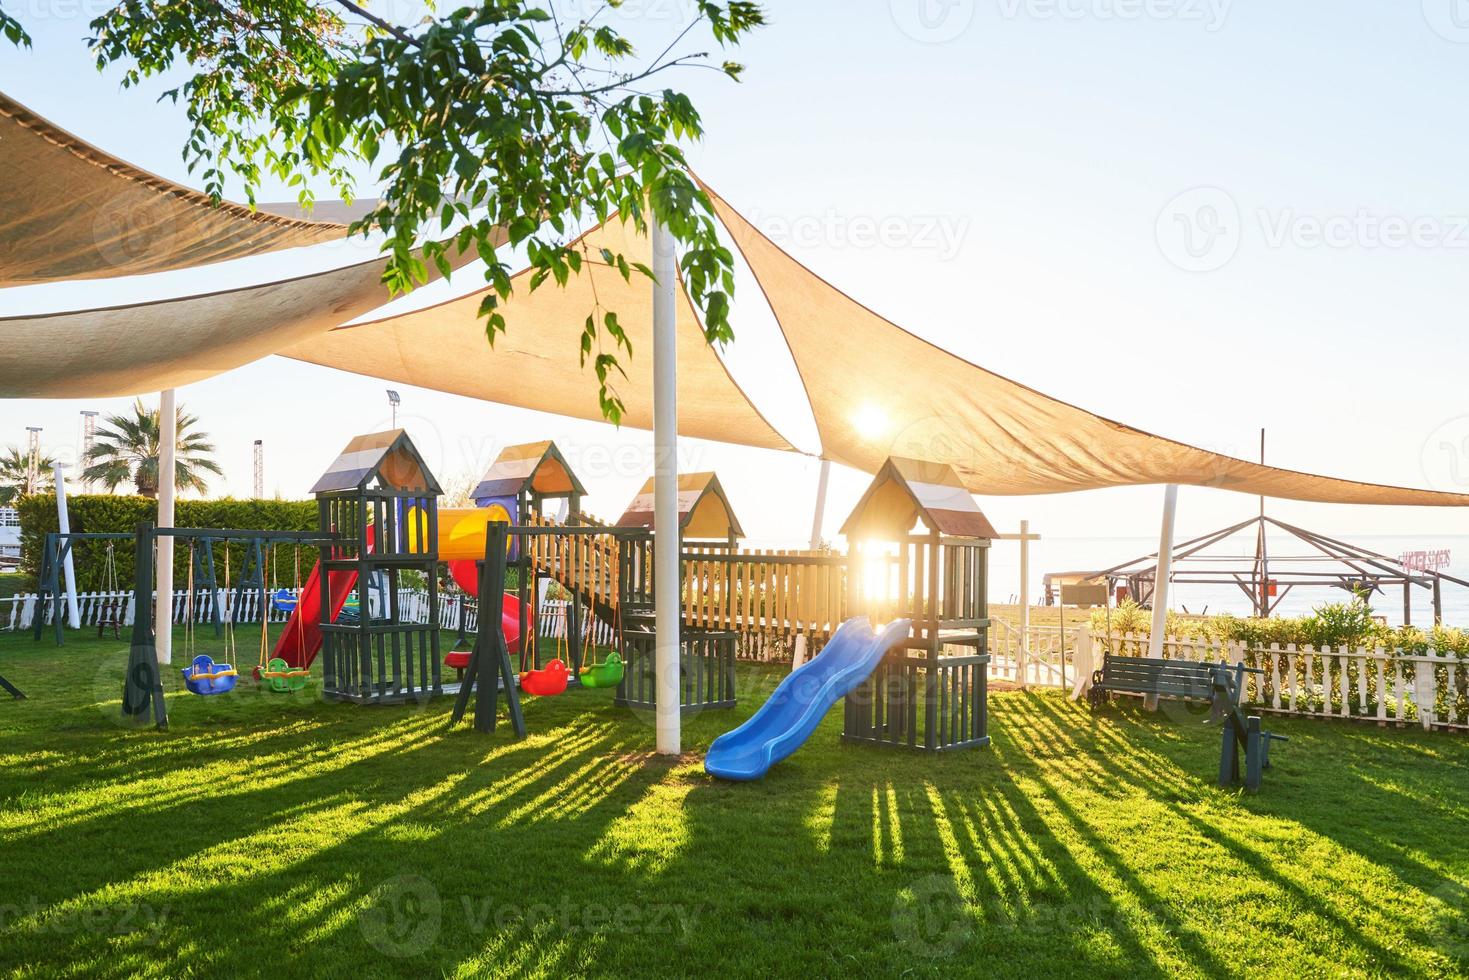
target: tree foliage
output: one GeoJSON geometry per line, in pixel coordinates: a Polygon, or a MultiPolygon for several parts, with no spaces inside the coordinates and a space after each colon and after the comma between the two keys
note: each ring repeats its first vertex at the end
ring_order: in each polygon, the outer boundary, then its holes
{"type": "MultiPolygon", "coordinates": [[[[148,408],[140,399],[135,401],[130,413],[106,416],[84,461],[89,464],[83,472],[84,479],[104,485],[110,491],[129,480],[143,497],[156,497],[159,485],[160,412],[158,408],[148,408]]],[[[215,449],[206,433],[194,431],[199,419],[179,405],[176,410],[177,421],[175,467],[175,488],[205,492],[208,485],[205,473],[223,476],[223,471],[211,457],[215,449]]]]}
{"type": "Polygon", "coordinates": [[[57,461],[55,457],[43,452],[34,455],[12,444],[0,453],[0,505],[11,505],[21,496],[37,493],[45,483],[49,483],[49,476],[57,461]]]}
{"type": "MultiPolygon", "coordinates": [[[[646,265],[578,243],[577,230],[587,221],[627,220],[645,232],[649,207],[680,244],[682,278],[711,342],[728,342],[733,258],[719,243],[709,202],[692,177],[680,144],[703,135],[702,119],[687,95],[657,84],[671,69],[710,69],[738,79],[741,65],[688,48],[697,27],[717,46],[730,47],[763,22],[761,7],[746,0],[693,0],[687,23],[667,47],[647,59],[609,23],[613,0],[572,18],[586,3],[491,0],[430,14],[416,24],[397,24],[349,0],[121,0],[92,21],[89,45],[99,67],[121,66],[125,85],[184,68],[189,77],[165,94],[185,107],[191,129],[183,156],[216,200],[237,180],[250,200],[267,175],[288,182],[310,204],[314,178],[350,200],[360,166],[375,167],[384,189],[376,205],[353,229],[385,233],[389,287],[400,292],[426,280],[429,263],[448,276],[450,248],[483,258],[490,288],[480,309],[489,343],[507,326],[498,308],[514,289],[498,228],[527,253],[531,274],[525,288],[562,284],[592,263],[652,278],[646,265]]],[[[617,422],[625,409],[616,389],[622,359],[634,353],[615,311],[598,306],[588,311],[580,344],[580,359],[597,373],[604,415],[617,422]]],[[[13,23],[0,9],[0,26],[13,23]]]]}

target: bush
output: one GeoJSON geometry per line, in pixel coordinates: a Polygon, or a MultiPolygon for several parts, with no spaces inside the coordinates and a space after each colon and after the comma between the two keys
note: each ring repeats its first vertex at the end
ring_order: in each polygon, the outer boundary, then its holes
{"type": "MultiPolygon", "coordinates": [[[[1469,659],[1469,631],[1442,626],[1427,631],[1414,627],[1389,628],[1375,621],[1365,600],[1358,598],[1350,602],[1319,605],[1309,616],[1294,618],[1279,617],[1259,619],[1223,614],[1206,618],[1178,616],[1169,612],[1167,634],[1176,638],[1224,642],[1239,641],[1255,647],[1268,647],[1273,644],[1321,647],[1355,646],[1399,648],[1409,653],[1424,653],[1430,648],[1469,659]]],[[[1146,634],[1151,630],[1151,612],[1128,599],[1111,611],[1111,628],[1114,635],[1129,633],[1146,634]]],[[[1106,609],[1093,609],[1090,622],[1094,632],[1101,634],[1107,629],[1106,609]]]]}
{"type": "MultiPolygon", "coordinates": [[[[176,523],[178,527],[310,531],[319,526],[316,501],[242,500],[226,498],[215,500],[180,500],[176,506],[176,523]]],[[[116,495],[73,495],[66,499],[72,532],[134,532],[138,523],[157,520],[157,501],[145,497],[116,495]]],[[[18,505],[22,530],[21,570],[28,590],[36,586],[46,534],[58,530],[55,494],[39,494],[22,497],[18,505]]],[[[107,541],[79,542],[73,550],[79,592],[105,588],[107,541]]],[[[113,541],[117,586],[122,589],[133,588],[133,544],[128,540],[113,541]]],[[[274,578],[282,585],[294,584],[296,546],[284,545],[274,557],[274,578]]],[[[175,581],[178,586],[186,585],[188,572],[187,545],[182,543],[175,550],[175,581]]],[[[229,548],[232,579],[238,579],[245,552],[238,541],[229,548]]],[[[314,547],[300,548],[301,575],[304,580],[317,556],[314,547]]],[[[225,544],[214,546],[216,573],[221,585],[224,579],[225,544]]]]}

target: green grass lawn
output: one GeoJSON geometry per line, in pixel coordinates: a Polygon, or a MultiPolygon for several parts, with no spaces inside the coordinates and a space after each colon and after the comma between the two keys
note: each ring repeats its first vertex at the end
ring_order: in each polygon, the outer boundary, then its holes
{"type": "Polygon", "coordinates": [[[1469,740],[1451,735],[1318,722],[1276,722],[1289,737],[1258,796],[1215,788],[1219,733],[1190,712],[1116,706],[1094,713],[1055,694],[1004,693],[991,698],[992,748],[936,758],[840,744],[836,710],[806,746],[759,784],[718,784],[703,774],[700,750],[756,707],[782,676],[776,668],[741,667],[739,709],[686,720],[684,760],[653,759],[651,719],[613,708],[609,691],[527,701],[528,740],[448,728],[450,704],[372,709],[248,690],[212,699],[170,694],[171,730],[126,729],[117,715],[126,644],[71,636],[63,649],[0,633],[0,670],[31,697],[0,705],[0,968],[16,975],[619,975],[881,976],[902,975],[1464,975],[1469,969],[1469,740]]]}

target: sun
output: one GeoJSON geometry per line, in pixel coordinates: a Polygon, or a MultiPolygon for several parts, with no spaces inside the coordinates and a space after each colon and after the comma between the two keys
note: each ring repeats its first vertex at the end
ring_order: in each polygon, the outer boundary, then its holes
{"type": "Polygon", "coordinates": [[[874,439],[888,432],[891,427],[891,420],[886,411],[876,404],[868,402],[859,407],[852,417],[852,423],[859,435],[866,439],[874,439]]]}

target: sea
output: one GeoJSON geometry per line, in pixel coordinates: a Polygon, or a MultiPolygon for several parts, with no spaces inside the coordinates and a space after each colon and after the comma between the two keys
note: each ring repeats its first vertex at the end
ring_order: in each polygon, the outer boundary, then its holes
{"type": "MultiPolygon", "coordinates": [[[[1141,537],[1084,538],[1045,537],[1030,544],[1030,589],[1033,603],[1039,605],[1044,594],[1043,577],[1046,573],[1105,569],[1156,552],[1158,539],[1141,537]]],[[[1344,535],[1340,537],[1358,547],[1393,558],[1413,552],[1449,552],[1449,563],[1442,572],[1469,581],[1469,536],[1424,536],[1344,535]]],[[[1170,593],[1170,608],[1197,614],[1230,613],[1243,616],[1251,615],[1250,598],[1235,585],[1188,585],[1175,583],[1170,593]]],[[[1020,580],[1018,542],[998,541],[992,546],[990,602],[1003,603],[1017,602],[1020,580]]],[[[1347,593],[1337,588],[1296,586],[1282,599],[1276,613],[1285,616],[1303,616],[1322,604],[1347,600],[1347,593]]],[[[1312,554],[1310,546],[1292,536],[1271,534],[1266,538],[1272,569],[1307,567],[1289,559],[1312,554]]],[[[1444,620],[1448,625],[1469,627],[1469,587],[1443,583],[1444,620]]],[[[1402,623],[1403,595],[1401,587],[1391,587],[1369,599],[1374,611],[1393,625],[1402,623]]],[[[1230,539],[1210,549],[1208,555],[1238,557],[1246,570],[1254,555],[1254,540],[1230,539]]],[[[1432,601],[1429,589],[1413,588],[1413,624],[1423,626],[1432,625],[1432,601]]],[[[1321,565],[1316,568],[1321,571],[1338,567],[1321,565]]]]}

